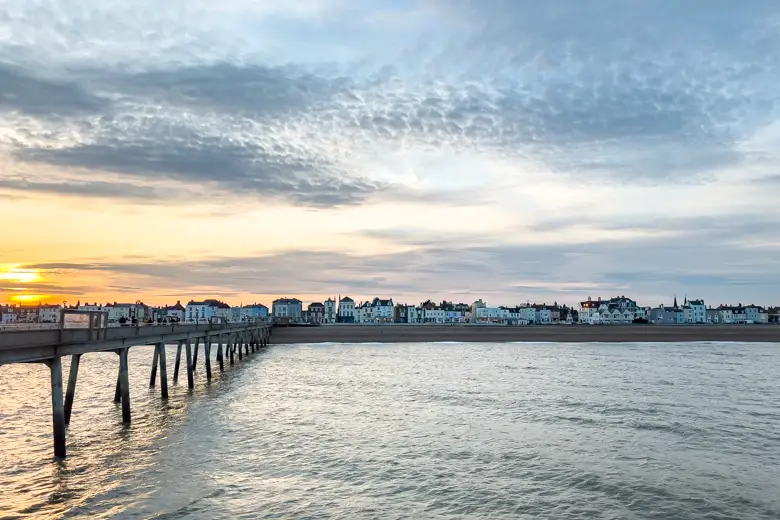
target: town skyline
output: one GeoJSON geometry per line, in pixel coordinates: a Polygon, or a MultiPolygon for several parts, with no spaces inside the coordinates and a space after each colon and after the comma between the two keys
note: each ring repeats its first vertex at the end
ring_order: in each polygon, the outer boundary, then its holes
{"type": "Polygon", "coordinates": [[[168,2],[163,7],[149,0],[5,1],[0,24],[0,205],[7,220],[0,229],[0,301],[144,300],[155,302],[213,294],[236,303],[289,295],[311,301],[332,294],[395,294],[414,302],[438,294],[464,301],[481,297],[496,301],[577,301],[591,294],[626,294],[653,303],[687,292],[714,302],[747,301],[770,306],[780,291],[778,231],[780,186],[780,44],[775,1],[681,3],[649,0],[588,2],[392,0],[168,2]]]}

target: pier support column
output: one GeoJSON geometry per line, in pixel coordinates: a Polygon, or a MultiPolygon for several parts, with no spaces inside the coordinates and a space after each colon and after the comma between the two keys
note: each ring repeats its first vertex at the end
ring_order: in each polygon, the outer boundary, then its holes
{"type": "Polygon", "coordinates": [[[235,351],[234,344],[234,336],[235,335],[231,334],[228,337],[228,342],[227,347],[229,351],[230,359],[230,364],[233,365],[234,363],[234,355],[235,351]]]}
{"type": "Polygon", "coordinates": [[[174,373],[173,378],[173,383],[177,385],[180,366],[181,357],[183,345],[183,340],[178,340],[177,351],[175,359],[174,373]]]}
{"type": "Polygon", "coordinates": [[[192,362],[192,355],[191,340],[187,339],[185,348],[186,352],[186,364],[187,372],[188,388],[193,390],[194,386],[194,382],[192,362]]]}
{"type": "Polygon", "coordinates": [[[198,358],[199,342],[200,338],[196,336],[195,340],[194,349],[192,360],[192,369],[193,375],[196,371],[197,359],[198,358]]]}
{"type": "Polygon", "coordinates": [[[207,380],[211,380],[212,376],[211,355],[211,344],[212,338],[207,336],[204,340],[204,351],[205,355],[204,357],[206,372],[207,380]]]}
{"type": "Polygon", "coordinates": [[[248,357],[250,353],[250,345],[251,339],[248,332],[244,332],[244,341],[245,353],[248,357]]]}
{"type": "Polygon", "coordinates": [[[166,351],[165,342],[157,343],[155,350],[158,352],[160,365],[160,373],[161,395],[161,399],[168,399],[168,387],[167,372],[166,351]]]}
{"type": "Polygon", "coordinates": [[[121,392],[120,379],[120,375],[118,372],[115,390],[114,402],[116,403],[120,403],[121,401],[121,392]]]}
{"type": "Polygon", "coordinates": [[[217,356],[217,360],[219,364],[220,371],[224,371],[224,357],[222,345],[223,341],[223,336],[220,334],[218,337],[217,356]]]}
{"type": "Polygon", "coordinates": [[[239,334],[238,332],[237,337],[238,353],[239,361],[243,359],[243,336],[240,332],[239,334]]]}
{"type": "Polygon", "coordinates": [[[128,356],[129,348],[123,348],[118,351],[120,362],[120,386],[122,405],[122,413],[123,423],[130,424],[131,422],[130,396],[129,381],[128,356]]]}
{"type": "Polygon", "coordinates": [[[53,434],[54,448],[54,456],[60,458],[65,458],[66,454],[66,430],[65,415],[63,403],[62,368],[61,357],[57,356],[47,362],[50,369],[51,392],[52,404],[53,434]]]}
{"type": "Polygon", "coordinates": [[[71,356],[71,361],[69,377],[64,407],[65,419],[65,425],[69,424],[75,395],[75,390],[78,373],[80,362],[81,354],[76,354],[71,356]]]}
{"type": "Polygon", "coordinates": [[[159,358],[159,351],[156,344],[155,345],[152,364],[149,387],[151,388],[155,387],[158,368],[159,358]]]}

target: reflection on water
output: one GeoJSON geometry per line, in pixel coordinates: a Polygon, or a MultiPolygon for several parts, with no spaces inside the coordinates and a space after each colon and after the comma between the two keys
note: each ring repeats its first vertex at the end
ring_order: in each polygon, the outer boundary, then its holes
{"type": "Polygon", "coordinates": [[[61,463],[52,459],[48,369],[41,365],[0,366],[0,518],[147,518],[151,516],[170,518],[702,518],[779,519],[780,513],[780,350],[777,345],[674,344],[660,345],[453,344],[363,345],[276,346],[225,371],[207,385],[202,366],[191,396],[184,376],[166,403],[147,385],[153,349],[141,346],[130,351],[132,426],[122,427],[120,409],[113,402],[118,357],[112,353],[83,356],[68,440],[69,458],[61,463]]]}

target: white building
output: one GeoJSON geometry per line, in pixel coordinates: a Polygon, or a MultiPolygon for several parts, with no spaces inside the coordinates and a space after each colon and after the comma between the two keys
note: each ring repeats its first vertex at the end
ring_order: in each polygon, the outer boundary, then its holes
{"type": "Polygon", "coordinates": [[[535,312],[535,323],[546,324],[550,324],[552,321],[552,310],[545,306],[534,306],[533,308],[535,312]]]}
{"type": "Polygon", "coordinates": [[[296,298],[279,298],[281,299],[274,300],[272,304],[272,314],[274,318],[286,318],[294,321],[302,319],[302,302],[296,298]]]}
{"type": "Polygon", "coordinates": [[[472,312],[472,316],[475,322],[480,323],[494,323],[503,322],[507,317],[506,310],[499,307],[489,307],[486,306],[482,307],[475,307],[472,312]]]}
{"type": "Polygon", "coordinates": [[[59,323],[62,308],[61,305],[41,305],[39,311],[39,319],[41,323],[59,323]]]}
{"type": "Polygon", "coordinates": [[[355,302],[349,297],[344,297],[339,300],[338,305],[338,323],[354,323],[356,320],[355,306],[355,302]]]}
{"type": "Polygon", "coordinates": [[[748,323],[759,324],[763,324],[768,323],[768,313],[766,309],[762,307],[754,305],[749,305],[745,307],[746,320],[748,323]]]}
{"type": "Polygon", "coordinates": [[[336,323],[337,307],[336,302],[333,298],[328,298],[324,303],[325,310],[324,311],[324,323],[329,324],[336,323]]]}
{"type": "Polygon", "coordinates": [[[685,323],[692,324],[697,324],[707,323],[707,310],[703,300],[693,300],[689,301],[686,296],[682,307],[685,323]]]}
{"type": "Polygon", "coordinates": [[[406,307],[406,317],[407,323],[414,323],[418,324],[424,322],[424,312],[422,308],[417,306],[410,305],[406,307]]]}
{"type": "Polygon", "coordinates": [[[99,311],[104,310],[102,305],[98,304],[97,302],[93,304],[86,303],[82,304],[83,303],[78,302],[75,308],[79,311],[99,311]]]}
{"type": "Polygon", "coordinates": [[[5,323],[15,323],[18,318],[18,310],[16,307],[8,306],[0,307],[0,322],[5,323]]]}
{"type": "Polygon", "coordinates": [[[269,313],[269,309],[265,305],[258,303],[254,303],[254,304],[242,306],[241,315],[242,319],[246,318],[250,320],[263,319],[268,318],[269,313]]]}
{"type": "Polygon", "coordinates": [[[163,308],[164,313],[164,317],[169,321],[177,322],[181,322],[185,321],[186,310],[178,300],[175,305],[171,306],[167,306],[163,308]]]}
{"type": "Polygon", "coordinates": [[[370,302],[363,302],[355,307],[353,312],[354,318],[354,323],[359,323],[366,324],[375,322],[374,315],[374,309],[370,302]]]}
{"type": "Polygon", "coordinates": [[[734,319],[734,315],[732,307],[728,306],[721,305],[717,308],[718,318],[718,323],[729,324],[735,323],[734,319]]]}
{"type": "Polygon", "coordinates": [[[124,319],[126,321],[131,321],[135,318],[137,322],[142,322],[145,318],[142,308],[138,308],[137,304],[125,303],[117,303],[116,302],[107,304],[101,309],[86,308],[87,306],[83,309],[80,306],[79,310],[104,310],[108,312],[108,318],[109,322],[118,322],[124,319]]]}
{"type": "Polygon", "coordinates": [[[392,299],[388,299],[384,300],[379,298],[375,298],[372,302],[374,320],[378,322],[388,323],[393,322],[394,314],[394,304],[392,299]]]}
{"type": "Polygon", "coordinates": [[[230,306],[223,302],[213,299],[208,299],[201,301],[189,301],[185,308],[185,321],[190,321],[198,323],[203,322],[207,322],[215,318],[220,317],[227,319],[230,317],[230,306]]]}

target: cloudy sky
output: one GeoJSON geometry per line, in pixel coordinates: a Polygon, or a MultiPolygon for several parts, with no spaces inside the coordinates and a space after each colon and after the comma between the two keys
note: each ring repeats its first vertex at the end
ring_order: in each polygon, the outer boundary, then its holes
{"type": "Polygon", "coordinates": [[[413,303],[429,297],[504,304],[532,301],[573,303],[589,296],[631,295],[645,304],[669,303],[674,295],[706,298],[707,303],[779,303],[780,289],[780,6],[775,0],[552,0],[166,0],[1,0],[0,17],[0,299],[137,300],[158,303],[211,295],[238,304],[292,295],[308,301],[340,294],[358,299],[382,295],[413,303]]]}

